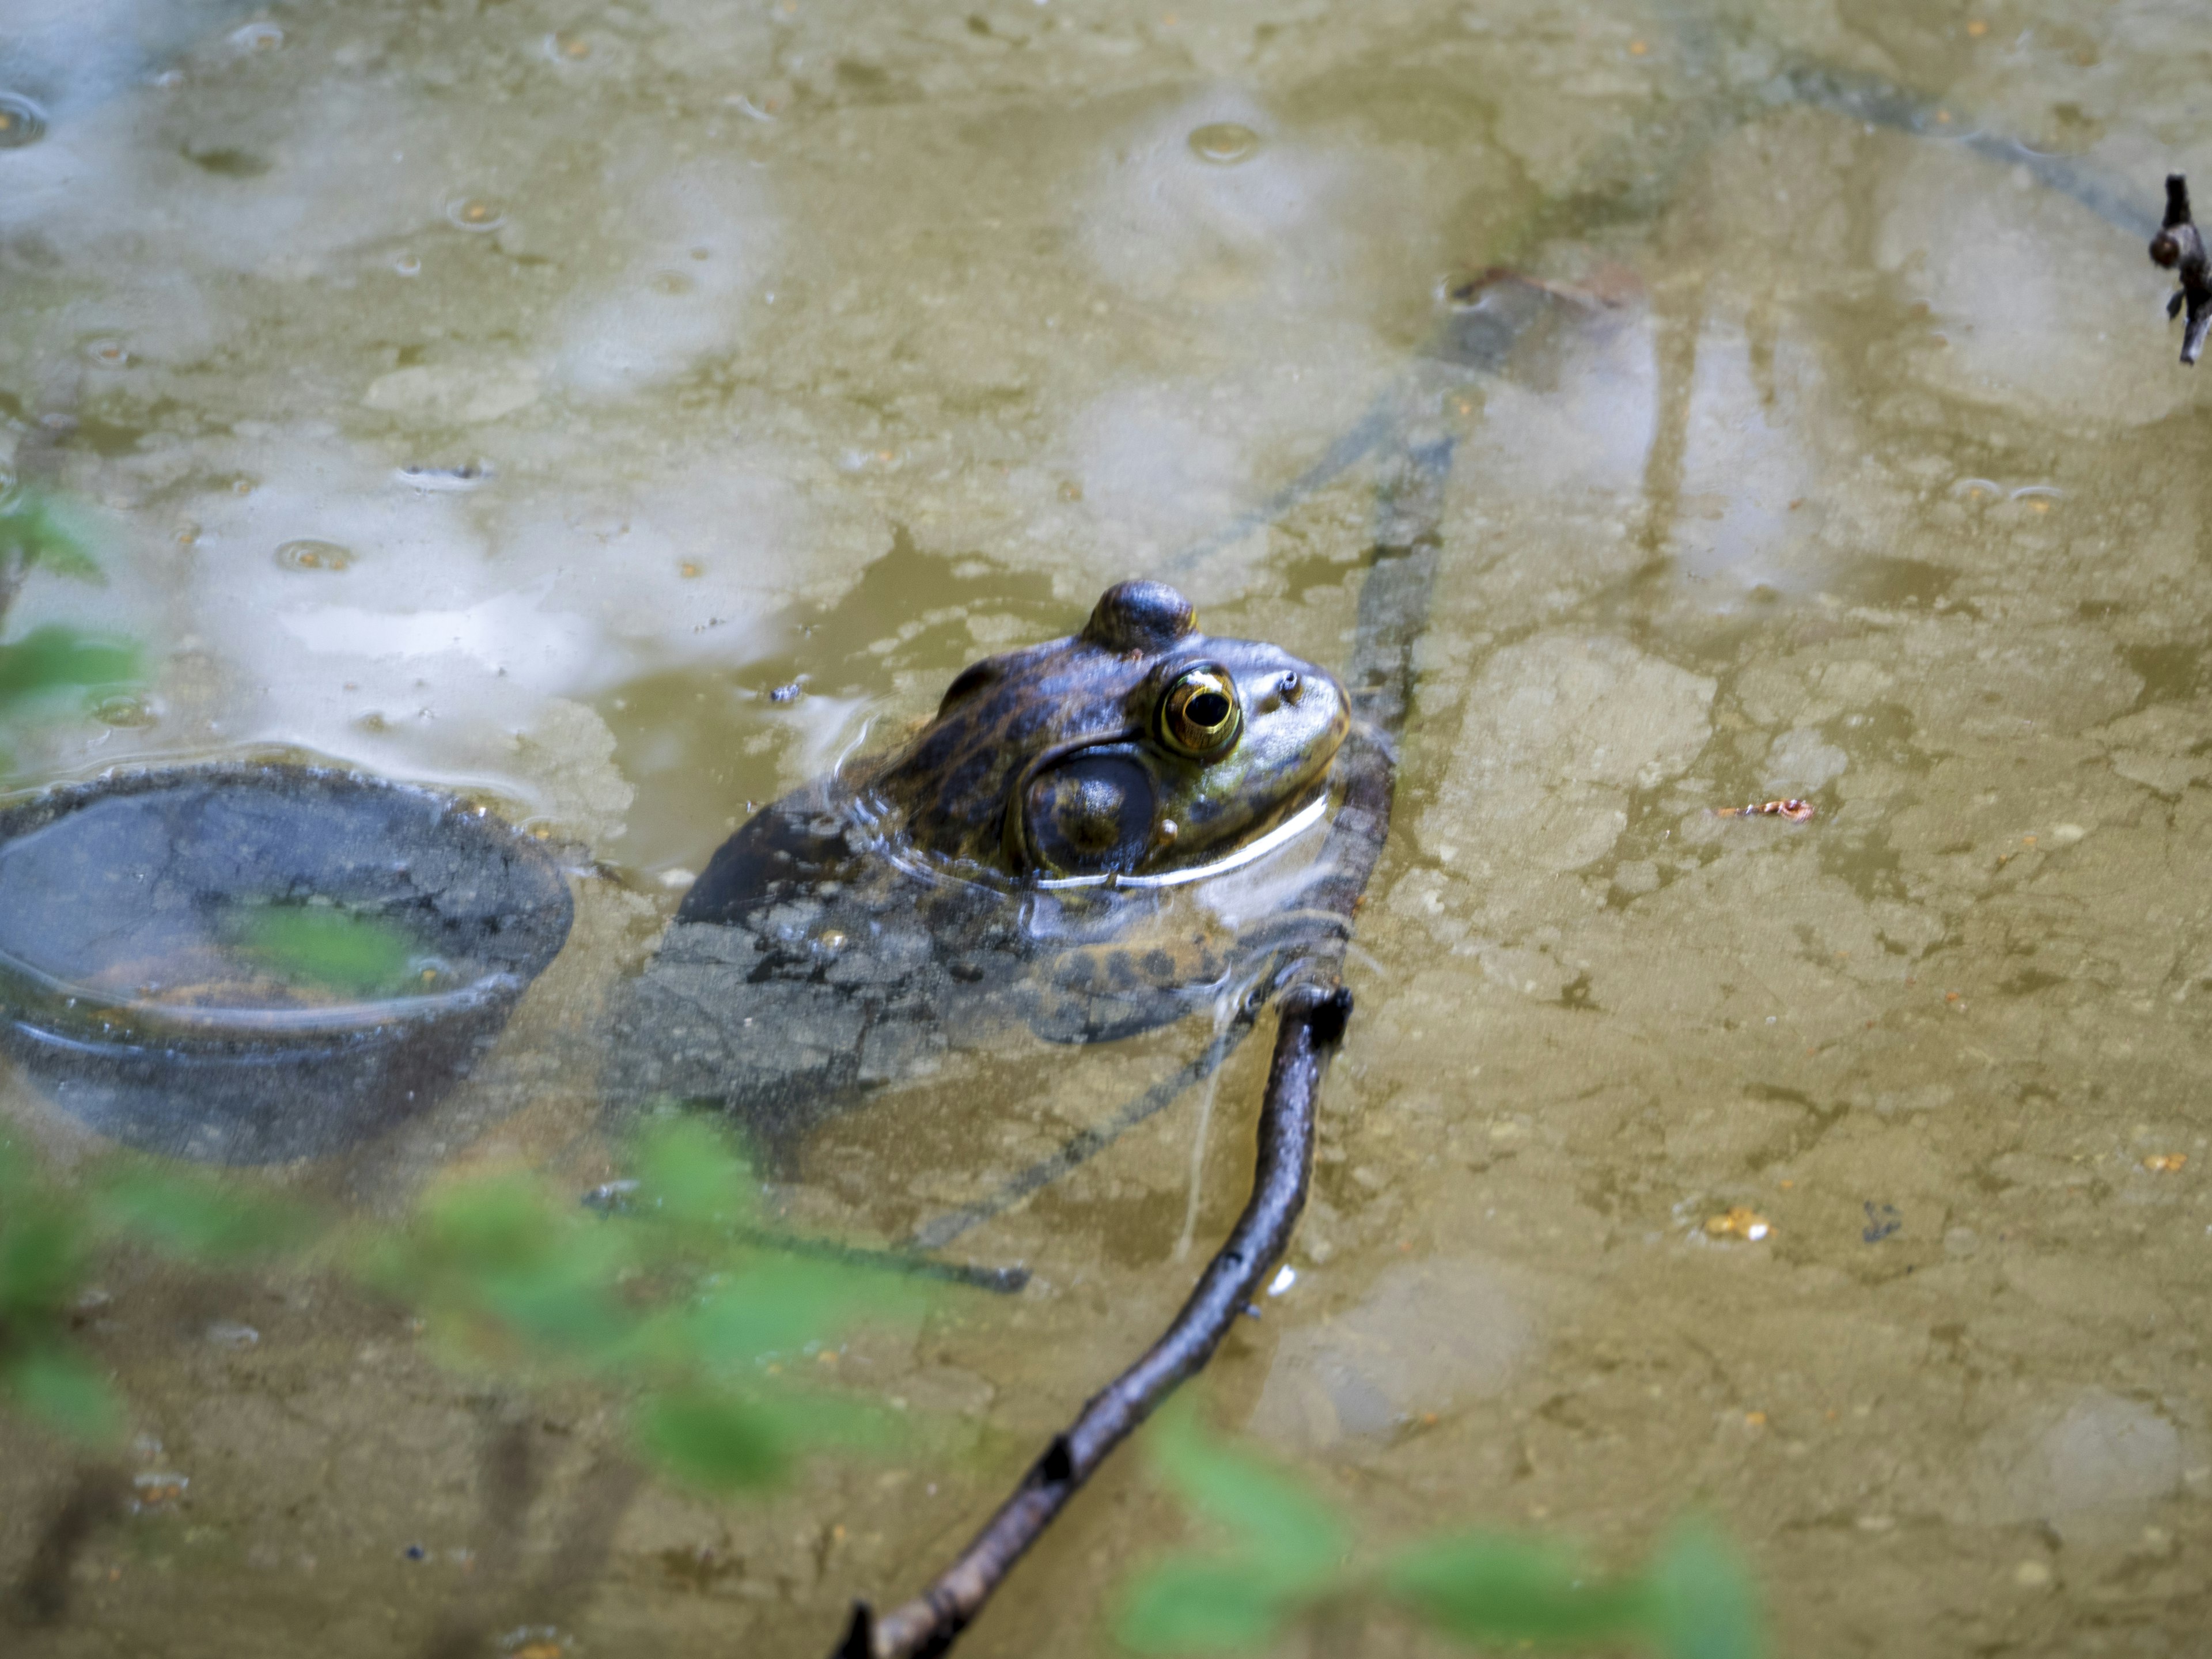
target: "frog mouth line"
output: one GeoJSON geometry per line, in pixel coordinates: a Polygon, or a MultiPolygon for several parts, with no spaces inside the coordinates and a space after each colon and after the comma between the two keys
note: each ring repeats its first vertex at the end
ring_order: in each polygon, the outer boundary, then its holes
{"type": "Polygon", "coordinates": [[[1265,834],[1243,845],[1224,857],[1209,863],[1152,875],[1135,875],[1106,872],[1055,878],[1038,878],[1025,884],[1046,890],[1111,886],[1119,889],[1147,889],[1167,888],[1206,879],[1249,864],[1296,839],[1327,815],[1329,792],[1323,787],[1310,803],[1265,834]]]}

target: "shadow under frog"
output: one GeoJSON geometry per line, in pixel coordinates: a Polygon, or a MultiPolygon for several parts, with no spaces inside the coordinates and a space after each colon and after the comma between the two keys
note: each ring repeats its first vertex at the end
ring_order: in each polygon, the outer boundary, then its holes
{"type": "Polygon", "coordinates": [[[1297,836],[1326,811],[1330,768],[1349,726],[1346,694],[1329,674],[1269,644],[1203,635],[1188,599],[1164,584],[1134,580],[1107,590],[1079,634],[981,660],[956,677],[933,719],[900,747],[775,801],[734,832],[689,892],[655,957],[623,998],[609,1057],[611,1098],[632,1105],[658,1097],[719,1106],[738,1118],[770,1164],[788,1170],[807,1132],[875,1085],[926,1071],[949,1049],[981,1045],[1021,1028],[1060,1044],[1113,1040],[1170,1022],[1237,986],[1262,951],[1188,896],[1195,883],[1261,857],[1297,836]]]}

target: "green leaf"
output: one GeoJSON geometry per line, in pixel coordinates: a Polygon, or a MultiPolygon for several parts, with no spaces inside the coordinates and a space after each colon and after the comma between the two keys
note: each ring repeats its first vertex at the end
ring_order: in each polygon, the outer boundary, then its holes
{"type": "Polygon", "coordinates": [[[1650,1571],[1648,1582],[1654,1634],[1666,1659],[1754,1659],[1765,1650],[1758,1600],[1750,1574],[1740,1555],[1717,1531],[1703,1522],[1691,1522],[1675,1529],[1650,1571]]]}
{"type": "Polygon", "coordinates": [[[1400,1552],[1382,1566],[1382,1580],[1390,1595],[1407,1604],[1436,1626],[1468,1643],[1577,1644],[1624,1636],[1642,1628],[1647,1604],[1640,1587],[1590,1579],[1571,1553],[1553,1543],[1474,1532],[1421,1540],[1400,1552]]]}
{"type": "Polygon", "coordinates": [[[577,1218],[568,1206],[517,1177],[476,1181],[443,1191],[425,1203],[405,1237],[370,1250],[362,1269],[368,1280],[479,1341],[501,1335],[533,1346],[548,1359],[605,1364],[617,1354],[636,1325],[616,1298],[616,1287],[632,1259],[618,1233],[577,1218]]]}
{"type": "Polygon", "coordinates": [[[120,1437],[125,1422],[121,1404],[105,1377],[81,1358],[57,1346],[39,1346],[16,1355],[0,1365],[0,1388],[27,1414],[80,1443],[96,1445],[111,1443],[120,1437]]]}
{"type": "Polygon", "coordinates": [[[84,1270],[88,1239],[83,1226],[52,1202],[33,1197],[15,1197],[0,1219],[0,1319],[10,1323],[53,1316],[72,1297],[84,1270]]]}
{"type": "Polygon", "coordinates": [[[118,684],[136,680],[138,675],[137,646],[118,636],[88,634],[64,625],[50,624],[35,629],[18,641],[0,647],[0,701],[17,700],[62,687],[118,684]]]}
{"type": "Polygon", "coordinates": [[[1148,1439],[1156,1465],[1187,1503],[1239,1536],[1238,1555],[1271,1574],[1279,1571],[1296,1576],[1334,1573],[1351,1546],[1349,1530],[1331,1508],[1304,1486],[1267,1463],[1212,1438],[1200,1427],[1195,1409],[1180,1401],[1161,1413],[1148,1439]]]}
{"type": "Polygon", "coordinates": [[[1145,1571],[1131,1586],[1115,1622],[1115,1633],[1121,1644],[1140,1653],[1162,1654],[1257,1648],[1270,1639],[1291,1610],[1295,1596],[1282,1583],[1231,1562],[1165,1562],[1145,1571]]]}
{"type": "Polygon", "coordinates": [[[26,489],[0,514],[0,555],[12,556],[25,571],[38,566],[73,580],[100,584],[104,579],[88,544],[94,538],[81,515],[47,493],[26,489]]]}
{"type": "Polygon", "coordinates": [[[670,1223],[689,1229],[710,1229],[726,1235],[731,1229],[750,1221],[757,1208],[755,1181],[750,1166],[725,1133],[696,1118],[651,1124],[638,1138],[634,1161],[646,1218],[670,1223]]]}
{"type": "Polygon", "coordinates": [[[748,1364],[772,1355],[792,1353],[833,1329],[852,1311],[885,1300],[890,1291],[880,1277],[828,1263],[792,1257],[769,1258],[741,1273],[729,1275],[675,1317],[681,1327],[680,1341],[700,1363],[712,1366],[748,1364]]]}
{"type": "Polygon", "coordinates": [[[313,1232],[313,1220],[301,1210],[209,1177],[148,1168],[124,1170],[93,1184],[94,1211],[105,1226],[137,1239],[168,1255],[195,1260],[224,1261],[270,1253],[303,1243],[313,1232]]]}
{"type": "Polygon", "coordinates": [[[233,913],[237,947],[246,957],[283,978],[302,985],[362,997],[398,995],[416,988],[411,965],[421,946],[406,930],[383,918],[325,906],[275,904],[233,913]]]}
{"type": "Polygon", "coordinates": [[[776,1415],[754,1402],[703,1390],[686,1390],[647,1399],[637,1413],[636,1430],[641,1447],[651,1460],[677,1479],[718,1492],[762,1486],[781,1478],[789,1465],[788,1437],[776,1415]]]}

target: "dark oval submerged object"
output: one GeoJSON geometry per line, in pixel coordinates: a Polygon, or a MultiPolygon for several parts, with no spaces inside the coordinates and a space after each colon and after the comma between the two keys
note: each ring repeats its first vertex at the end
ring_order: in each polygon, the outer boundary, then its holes
{"type": "Polygon", "coordinates": [[[294,765],[242,764],[152,770],[52,790],[0,812],[0,1042],[67,1111],[100,1133],[152,1152],[229,1164],[262,1163],[325,1154],[380,1132],[427,1106],[491,1044],[524,991],[566,941],[574,902],[548,849],[486,811],[438,793],[342,771],[294,765]]]}

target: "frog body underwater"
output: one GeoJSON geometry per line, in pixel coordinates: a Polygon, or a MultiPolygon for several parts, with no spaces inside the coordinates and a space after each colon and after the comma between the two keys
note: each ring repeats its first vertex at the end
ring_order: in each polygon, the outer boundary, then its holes
{"type": "Polygon", "coordinates": [[[1112,1040],[1170,1022],[1233,985],[1244,955],[1237,937],[1177,890],[1266,854],[1325,811],[1330,766],[1349,727],[1347,700],[1334,678],[1272,645],[1203,635],[1188,602],[1171,587],[1139,580],[1108,589],[1079,634],[978,661],[952,680],[935,715],[902,745],[764,807],[724,842],[691,890],[616,1022],[616,1094],[718,1103],[742,1120],[771,1160],[787,1164],[807,1131],[869,1086],[926,1070],[937,1054],[1018,1025],[1059,1043],[1112,1040]]]}

